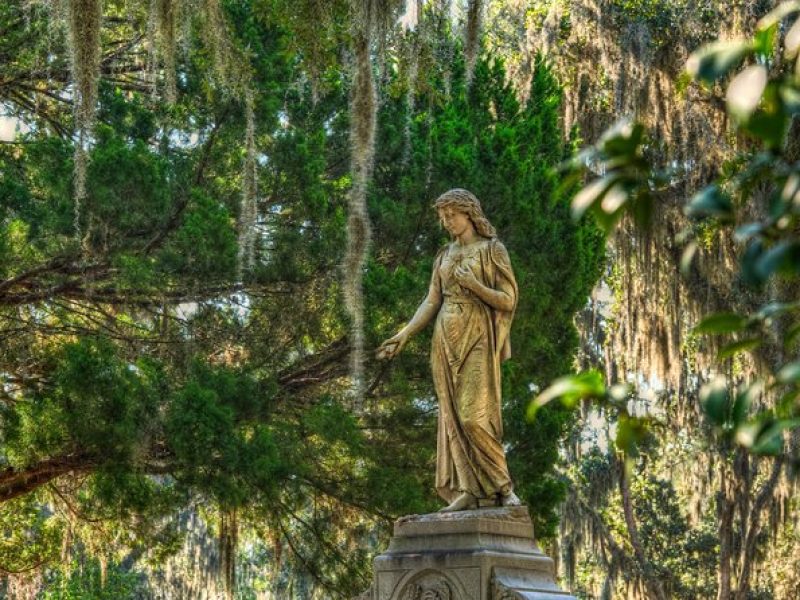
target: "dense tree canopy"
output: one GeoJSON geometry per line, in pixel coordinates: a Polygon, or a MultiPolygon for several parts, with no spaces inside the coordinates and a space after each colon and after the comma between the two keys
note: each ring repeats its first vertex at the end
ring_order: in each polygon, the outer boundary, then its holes
{"type": "MultiPolygon", "coordinates": [[[[74,54],[91,42],[60,31],[60,19],[83,5],[9,3],[0,8],[0,101],[27,129],[0,147],[0,377],[0,514],[6,533],[0,548],[5,590],[11,596],[41,592],[55,598],[154,593],[160,587],[191,595],[218,586],[246,596],[260,590],[281,597],[349,597],[369,585],[369,556],[382,549],[392,517],[436,508],[432,485],[436,405],[429,376],[424,335],[391,364],[378,364],[366,354],[364,400],[354,405],[349,373],[350,321],[342,296],[348,213],[353,207],[351,73],[336,44],[350,37],[335,24],[346,5],[331,4],[322,37],[308,38],[308,5],[240,1],[207,4],[194,15],[191,3],[158,3],[160,14],[138,4],[101,3],[99,76],[92,118],[79,114],[74,54]],[[185,564],[187,542],[208,559],[201,565],[185,564]],[[85,194],[74,185],[85,158],[85,194]]],[[[520,102],[500,59],[479,58],[468,75],[460,38],[443,14],[431,7],[414,30],[387,29],[374,74],[378,85],[375,157],[366,193],[373,235],[364,275],[364,338],[367,351],[399,327],[425,293],[434,255],[446,240],[430,204],[439,193],[457,185],[474,190],[509,250],[523,293],[512,336],[514,358],[505,365],[506,423],[512,473],[544,539],[554,534],[564,486],[555,473],[558,443],[573,422],[569,413],[555,406],[530,427],[522,417],[532,389],[567,371],[579,340],[572,321],[602,269],[602,234],[591,224],[574,225],[569,219],[568,190],[559,189],[553,169],[571,149],[559,127],[560,88],[548,66],[537,61],[526,102],[520,102]]]]}

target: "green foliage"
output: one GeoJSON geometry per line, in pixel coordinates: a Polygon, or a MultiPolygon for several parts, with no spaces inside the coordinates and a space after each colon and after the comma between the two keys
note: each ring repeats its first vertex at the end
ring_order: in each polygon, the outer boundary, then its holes
{"type": "MultiPolygon", "coordinates": [[[[293,18],[317,5],[235,1],[224,3],[238,44],[248,49],[255,100],[259,200],[255,267],[239,276],[236,266],[245,116],[240,102],[218,86],[210,46],[190,43],[178,56],[177,97],[168,106],[154,98],[137,68],[143,53],[144,10],[108,6],[102,32],[109,73],[100,83],[95,128],[81,213],[81,239],[74,239],[71,114],[54,96],[65,93],[61,47],[44,48],[47,15],[32,7],[28,25],[17,4],[0,8],[0,54],[19,57],[0,67],[0,80],[28,83],[40,105],[21,101],[2,85],[0,92],[32,126],[15,144],[0,144],[0,454],[3,464],[1,522],[21,526],[3,539],[0,567],[58,564],[63,546],[80,552],[83,561],[51,575],[45,597],[129,597],[136,588],[135,568],[147,561],[161,566],[182,547],[181,514],[198,510],[212,527],[219,511],[240,515],[240,529],[257,533],[267,561],[283,553],[272,584],[279,597],[308,597],[313,593],[349,597],[366,588],[371,554],[383,547],[392,517],[436,509],[432,483],[436,422],[425,335],[391,366],[367,363],[371,389],[365,414],[353,415],[344,368],[348,352],[339,283],[350,175],[348,163],[348,79],[334,54],[340,23],[314,48],[317,25],[303,32],[293,18]],[[99,566],[92,556],[109,558],[107,586],[99,590],[99,566]]],[[[508,248],[522,292],[512,336],[513,359],[504,365],[506,439],[517,492],[535,508],[538,536],[552,537],[564,486],[555,474],[557,444],[573,420],[569,410],[546,407],[532,426],[522,419],[531,387],[568,371],[578,340],[571,317],[582,307],[603,263],[603,237],[593,225],[571,223],[567,195],[552,169],[570,153],[559,126],[560,90],[547,64],[538,60],[528,103],[521,107],[500,62],[479,60],[468,92],[459,45],[441,31],[453,64],[431,61],[409,91],[403,70],[387,69],[379,123],[377,167],[368,198],[376,239],[365,275],[369,344],[373,347],[413,312],[428,284],[433,258],[445,240],[430,204],[439,193],[459,185],[475,191],[508,248]]],[[[202,25],[190,17],[187,32],[196,36],[202,25]]],[[[347,6],[336,2],[329,14],[342,14],[347,6]]]]}
{"type": "Polygon", "coordinates": [[[132,600],[140,597],[144,590],[142,573],[126,571],[115,564],[108,564],[102,576],[100,562],[96,559],[89,559],[82,563],[75,562],[62,570],[54,571],[51,580],[47,582],[41,596],[43,600],[132,600]]]}
{"type": "MultiPolygon", "coordinates": [[[[453,187],[464,187],[475,193],[509,252],[521,292],[512,330],[512,359],[504,364],[505,440],[509,445],[508,460],[518,494],[536,509],[533,516],[538,535],[546,538],[553,534],[557,521],[554,510],[563,494],[563,483],[556,477],[557,445],[571,422],[568,412],[553,408],[531,426],[523,419],[530,388],[568,370],[578,343],[572,317],[583,305],[601,270],[603,237],[592,224],[571,225],[565,193],[559,187],[554,169],[569,152],[558,125],[560,90],[546,63],[538,59],[527,104],[520,105],[499,61],[478,61],[469,91],[465,89],[463,60],[459,51],[448,71],[430,73],[431,80],[419,82],[411,112],[402,80],[397,83],[379,115],[379,149],[371,208],[376,241],[375,258],[366,277],[367,306],[371,307],[370,338],[374,344],[394,333],[402,318],[409,318],[427,289],[432,261],[445,239],[430,204],[440,194],[453,187]],[[451,97],[440,97],[443,77],[449,76],[451,97]]],[[[392,368],[408,372],[401,389],[392,384],[391,393],[404,392],[417,377],[427,382],[415,395],[426,399],[432,396],[427,368],[428,336],[413,342],[392,368]]]]}
{"type": "MultiPolygon", "coordinates": [[[[694,195],[684,211],[693,220],[721,228],[736,226],[734,236],[744,246],[740,260],[739,278],[754,289],[798,280],[800,260],[800,241],[796,233],[798,214],[796,208],[800,174],[792,158],[792,142],[789,125],[800,110],[792,99],[800,93],[798,45],[790,36],[781,54],[775,43],[778,23],[800,11],[797,2],[784,2],[760,20],[752,40],[713,43],[697,50],[686,63],[689,74],[708,85],[727,77],[752,55],[758,62],[741,70],[727,85],[727,109],[740,131],[751,138],[757,147],[729,172],[722,171],[717,181],[694,195]],[[759,185],[772,189],[761,220],[742,223],[740,214],[759,185]],[[769,74],[762,61],[774,62],[775,67],[769,74]]],[[[590,208],[604,227],[613,227],[624,214],[630,214],[646,226],[650,200],[660,182],[669,181],[669,172],[655,167],[646,157],[647,141],[640,124],[626,124],[608,132],[597,146],[584,151],[572,165],[580,173],[588,162],[598,163],[606,174],[585,186],[573,199],[573,214],[578,218],[590,208]]],[[[719,380],[706,385],[701,400],[711,424],[754,454],[779,455],[784,452],[784,432],[800,427],[797,383],[788,364],[767,365],[772,371],[733,398],[727,390],[733,385],[719,380]],[[766,387],[779,398],[773,409],[748,412],[754,391],[766,387]]],[[[776,333],[784,350],[792,349],[797,330],[796,303],[767,303],[749,316],[725,312],[708,315],[694,328],[696,333],[727,336],[738,334],[722,343],[717,358],[722,361],[772,344],[776,333]]],[[[580,390],[581,380],[571,379],[558,381],[541,395],[537,405],[561,396],[568,405],[575,405],[574,395],[603,400],[605,395],[595,390],[580,390]]],[[[679,236],[686,245],[682,269],[688,271],[698,246],[690,229],[679,236]]]]}

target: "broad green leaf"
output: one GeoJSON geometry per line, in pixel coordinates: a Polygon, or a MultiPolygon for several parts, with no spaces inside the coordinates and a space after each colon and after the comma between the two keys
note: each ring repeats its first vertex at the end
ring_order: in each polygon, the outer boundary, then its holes
{"type": "Polygon", "coordinates": [[[686,64],[686,70],[694,78],[711,85],[718,79],[726,75],[741,64],[745,57],[753,51],[753,47],[749,43],[741,41],[719,41],[703,46],[691,54],[686,64]]]}
{"type": "Polygon", "coordinates": [[[705,188],[695,195],[690,202],[684,209],[684,213],[691,218],[707,218],[712,217],[717,218],[721,221],[728,222],[733,219],[733,208],[729,197],[716,185],[710,185],[705,188]]]}
{"type": "Polygon", "coordinates": [[[718,354],[718,360],[724,360],[742,352],[753,350],[761,345],[763,341],[761,338],[754,337],[736,341],[726,345],[721,348],[718,354]]]}
{"type": "Polygon", "coordinates": [[[736,332],[743,329],[747,322],[747,318],[737,314],[728,312],[720,312],[705,317],[692,329],[696,333],[708,333],[715,334],[736,332]]]}
{"type": "Polygon", "coordinates": [[[747,120],[756,109],[760,102],[768,80],[766,67],[762,65],[754,65],[746,68],[735,77],[728,86],[726,97],[728,112],[741,120],[747,120]]]}

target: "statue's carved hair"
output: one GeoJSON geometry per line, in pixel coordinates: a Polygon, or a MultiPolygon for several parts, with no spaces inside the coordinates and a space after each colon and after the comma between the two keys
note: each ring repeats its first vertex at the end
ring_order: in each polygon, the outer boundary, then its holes
{"type": "Polygon", "coordinates": [[[464,213],[469,217],[473,224],[477,233],[482,236],[491,239],[496,237],[496,231],[484,214],[478,199],[473,193],[465,189],[457,188],[448,191],[439,196],[433,206],[438,210],[449,207],[451,207],[464,213]]]}

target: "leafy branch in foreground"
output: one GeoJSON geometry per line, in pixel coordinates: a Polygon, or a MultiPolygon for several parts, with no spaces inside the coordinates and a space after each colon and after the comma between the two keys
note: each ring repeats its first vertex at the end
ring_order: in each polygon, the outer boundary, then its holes
{"type": "MultiPolygon", "coordinates": [[[[718,361],[725,361],[747,352],[758,356],[762,378],[739,384],[732,375],[712,377],[700,390],[700,401],[708,423],[724,439],[735,443],[758,455],[783,456],[787,431],[800,430],[800,361],[792,359],[800,332],[800,302],[775,302],[775,290],[786,291],[800,280],[800,167],[794,132],[800,108],[800,17],[800,1],[784,2],[760,20],[752,39],[711,43],[694,52],[686,63],[687,75],[712,91],[725,87],[726,111],[749,151],[732,164],[722,167],[715,181],[695,194],[683,209],[692,224],[678,236],[684,248],[680,266],[684,275],[690,274],[695,256],[703,246],[702,233],[713,229],[728,232],[741,247],[737,278],[753,292],[769,292],[759,308],[751,314],[739,314],[732,310],[707,314],[692,330],[696,336],[712,336],[719,342],[718,361]],[[754,206],[763,191],[768,189],[766,206],[754,206]]],[[[650,155],[655,153],[642,124],[625,121],[608,131],[596,145],[580,153],[567,167],[571,177],[584,176],[589,170],[600,174],[578,192],[572,202],[572,215],[577,219],[590,212],[604,229],[610,231],[625,217],[631,217],[641,227],[649,227],[655,198],[678,177],[677,168],[691,169],[691,165],[658,167],[650,155]]],[[[593,371],[558,379],[535,399],[527,414],[532,419],[540,407],[557,398],[569,408],[586,399],[619,414],[616,446],[625,454],[634,454],[653,418],[631,418],[627,406],[628,391],[617,385],[608,387],[599,372],[593,371]]]]}

